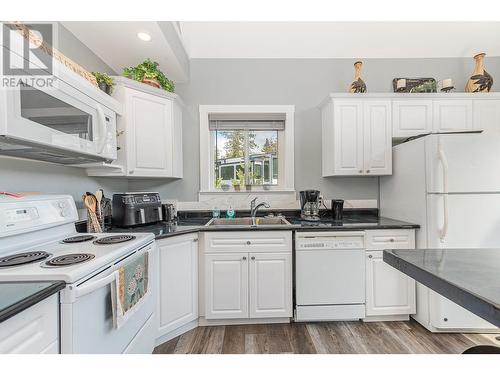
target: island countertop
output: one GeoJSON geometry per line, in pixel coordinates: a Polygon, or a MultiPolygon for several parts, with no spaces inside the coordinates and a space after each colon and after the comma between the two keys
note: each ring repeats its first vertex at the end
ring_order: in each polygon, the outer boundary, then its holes
{"type": "Polygon", "coordinates": [[[493,324],[500,327],[500,249],[419,249],[415,250],[384,250],[383,260],[390,265],[438,293],[493,324]]]}

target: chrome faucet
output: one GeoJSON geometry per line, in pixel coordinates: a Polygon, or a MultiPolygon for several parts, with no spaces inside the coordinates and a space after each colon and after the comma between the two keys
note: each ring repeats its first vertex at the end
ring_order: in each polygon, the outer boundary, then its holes
{"type": "Polygon", "coordinates": [[[252,225],[255,226],[256,226],[256,214],[260,207],[270,208],[270,205],[266,202],[262,202],[257,205],[256,204],[258,197],[257,197],[253,199],[250,204],[250,208],[252,221],[252,225]]]}

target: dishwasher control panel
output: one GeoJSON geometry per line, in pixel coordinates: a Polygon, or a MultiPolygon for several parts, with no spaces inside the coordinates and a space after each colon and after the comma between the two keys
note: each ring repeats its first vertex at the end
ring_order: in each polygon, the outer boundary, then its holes
{"type": "Polygon", "coordinates": [[[334,236],[326,237],[322,236],[318,237],[310,236],[305,236],[296,238],[296,250],[316,250],[355,249],[364,249],[364,236],[334,236]]]}

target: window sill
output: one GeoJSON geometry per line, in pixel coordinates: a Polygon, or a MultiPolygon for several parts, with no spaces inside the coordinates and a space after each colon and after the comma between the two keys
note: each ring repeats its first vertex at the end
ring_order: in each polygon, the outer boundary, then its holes
{"type": "Polygon", "coordinates": [[[215,194],[213,195],[228,194],[251,194],[255,193],[272,194],[294,194],[296,193],[294,189],[275,189],[267,190],[260,188],[252,188],[254,189],[250,190],[243,189],[239,191],[232,190],[226,191],[219,190],[199,191],[200,196],[201,195],[208,195],[215,194]]]}

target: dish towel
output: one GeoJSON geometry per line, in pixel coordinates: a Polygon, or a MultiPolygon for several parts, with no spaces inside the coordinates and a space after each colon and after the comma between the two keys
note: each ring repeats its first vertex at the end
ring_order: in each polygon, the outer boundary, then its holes
{"type": "Polygon", "coordinates": [[[146,299],[150,292],[148,283],[149,279],[149,253],[145,253],[133,261],[119,268],[115,273],[115,281],[111,285],[111,293],[113,316],[113,322],[114,328],[120,328],[140,307],[146,299]]]}

